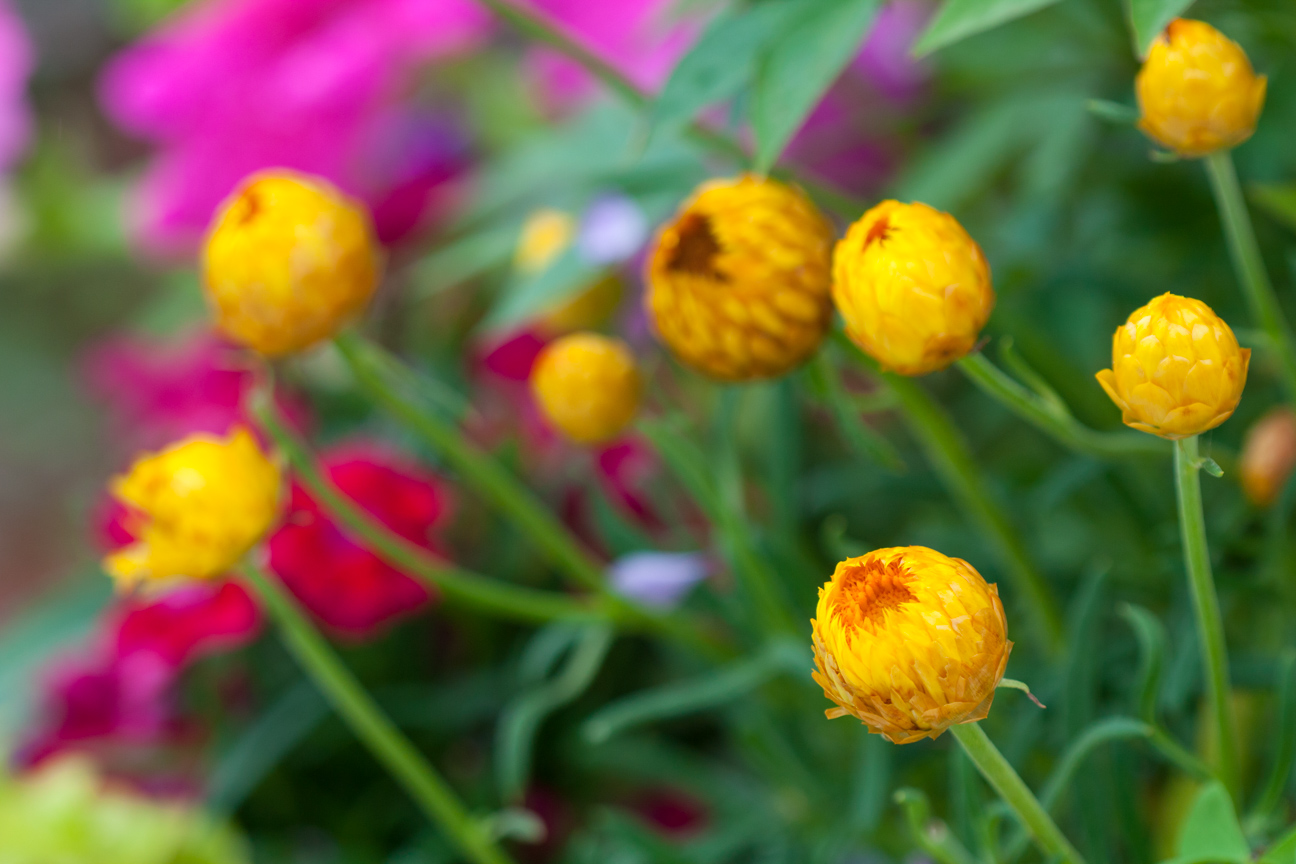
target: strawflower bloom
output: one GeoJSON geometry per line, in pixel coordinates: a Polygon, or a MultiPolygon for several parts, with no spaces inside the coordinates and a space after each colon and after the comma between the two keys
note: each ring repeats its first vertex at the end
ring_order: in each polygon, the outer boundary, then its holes
{"type": "Polygon", "coordinates": [[[912,377],[940,370],[971,351],[996,302],[990,272],[981,248],[952,216],[921,203],[905,204],[888,199],[866,212],[837,244],[833,266],[833,297],[852,341],[887,370],[912,377]]]}
{"type": "Polygon", "coordinates": [[[647,268],[647,310],[659,337],[682,362],[715,379],[737,381],[777,377],[797,367],[817,349],[831,320],[830,261],[833,228],[802,191],[772,180],[746,175],[704,183],[659,232],[647,268]]]}
{"type": "Polygon", "coordinates": [[[301,350],[331,336],[366,305],[378,284],[382,261],[366,209],[324,181],[277,170],[250,177],[216,216],[203,253],[203,283],[220,330],[232,339],[270,357],[301,350]]]}
{"type": "Polygon", "coordinates": [[[1136,80],[1136,90],[1141,112],[1139,127],[1148,136],[1183,157],[1198,157],[1239,145],[1252,136],[1265,98],[1267,78],[1256,75],[1243,49],[1206,22],[1176,18],[1156,40],[1136,80]]]}
{"type": "Polygon", "coordinates": [[[1296,413],[1286,407],[1278,407],[1270,411],[1248,430],[1244,443],[1240,463],[1242,487],[1248,498],[1257,506],[1267,507],[1274,503],[1296,467],[1296,413]]]}
{"type": "Polygon", "coordinates": [[[133,511],[127,527],[138,540],[104,559],[104,568],[123,590],[143,581],[183,577],[203,580],[224,574],[265,534],[277,517],[281,479],[278,467],[264,453],[249,430],[237,426],[224,438],[198,433],[157,453],[141,456],[126,474],[115,477],[110,492],[133,511]]]}
{"type": "Polygon", "coordinates": [[[1127,426],[1171,440],[1196,435],[1218,426],[1230,417],[1240,401],[1246,378],[1251,350],[1240,348],[1232,330],[1210,307],[1198,300],[1165,293],[1130,314],[1127,322],[1114,331],[1111,368],[1097,373],[1098,382],[1122,412],[1122,420],[1127,426]]]}
{"type": "Polygon", "coordinates": [[[986,718],[1010,654],[1005,613],[995,584],[988,584],[969,563],[921,546],[883,548],[839,563],[831,579],[820,589],[816,614],[812,622],[816,670],[812,676],[837,707],[825,711],[830,719],[852,714],[873,731],[898,744],[937,737],[950,726],[986,718]]]}
{"type": "Polygon", "coordinates": [[[633,419],[638,408],[641,385],[640,376],[631,350],[622,341],[590,333],[577,333],[552,342],[540,355],[531,374],[531,388],[538,404],[549,421],[573,441],[584,444],[602,443],[613,438],[633,419]]]}

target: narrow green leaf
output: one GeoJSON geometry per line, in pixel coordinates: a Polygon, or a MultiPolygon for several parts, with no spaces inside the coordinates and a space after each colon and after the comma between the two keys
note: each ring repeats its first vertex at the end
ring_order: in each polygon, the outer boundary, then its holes
{"type": "Polygon", "coordinates": [[[1113,101],[1098,99],[1089,99],[1086,103],[1087,110],[1095,116],[1117,125],[1134,125],[1139,120],[1139,113],[1136,108],[1113,101]]]}
{"type": "Polygon", "coordinates": [[[1146,57],[1152,43],[1171,21],[1178,16],[1192,4],[1193,0],[1127,0],[1127,9],[1136,53],[1139,58],[1146,57]]]}
{"type": "Polygon", "coordinates": [[[1160,686],[1166,648],[1166,638],[1164,628],[1156,616],[1143,607],[1127,603],[1121,605],[1119,612],[1134,631],[1140,646],[1140,662],[1138,674],[1139,716],[1146,722],[1155,724],[1160,686]]]}
{"type": "Polygon", "coordinates": [[[1251,184],[1248,188],[1250,200],[1269,216],[1292,230],[1296,230],[1296,182],[1286,184],[1251,184]]]}
{"type": "Polygon", "coordinates": [[[483,323],[485,329],[492,332],[504,331],[533,317],[576,294],[597,279],[600,271],[583,260],[575,248],[568,250],[544,271],[536,275],[515,280],[505,290],[483,323]]]}
{"type": "Polygon", "coordinates": [[[509,261],[517,242],[520,227],[515,224],[502,227],[493,227],[461,237],[429,254],[415,266],[413,274],[413,295],[421,301],[463,283],[509,261]]]}
{"type": "Polygon", "coordinates": [[[790,140],[837,77],[854,56],[874,20],[879,0],[814,0],[804,15],[795,22],[762,60],[757,71],[752,109],[752,124],[756,140],[755,171],[766,174],[775,164],[790,140]]]}
{"type": "Polygon", "coordinates": [[[1250,849],[1240,826],[1229,795],[1224,785],[1216,781],[1206,785],[1198,795],[1184,821],[1178,838],[1176,864],[1219,864],[1235,862],[1241,863],[1250,861],[1250,849]]]}
{"type": "Polygon", "coordinates": [[[914,56],[921,57],[966,38],[1054,4],[1060,0],[948,0],[914,46],[914,56]]]}

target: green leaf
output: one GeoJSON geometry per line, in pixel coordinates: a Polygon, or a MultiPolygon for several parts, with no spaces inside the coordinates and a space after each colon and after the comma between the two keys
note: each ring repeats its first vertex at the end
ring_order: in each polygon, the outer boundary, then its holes
{"type": "Polygon", "coordinates": [[[1250,200],[1272,218],[1290,228],[1296,231],[1296,182],[1286,184],[1251,184],[1248,189],[1250,200]]]}
{"type": "Polygon", "coordinates": [[[948,0],[913,47],[914,56],[921,57],[968,37],[1054,4],[1060,0],[948,0]]]}
{"type": "Polygon", "coordinates": [[[815,0],[803,17],[791,25],[785,37],[779,40],[762,60],[757,71],[752,109],[752,124],[756,140],[755,170],[760,173],[768,172],[778,160],[785,147],[830,86],[854,56],[873,21],[878,7],[878,0],[815,0]]]}
{"type": "Polygon", "coordinates": [[[1119,613],[1135,632],[1140,648],[1140,662],[1138,675],[1139,715],[1147,723],[1155,723],[1166,649],[1166,637],[1163,625],[1151,612],[1141,606],[1125,603],[1119,609],[1119,613]]]}
{"type": "Polygon", "coordinates": [[[1292,827],[1289,832],[1278,839],[1268,848],[1259,860],[1259,864],[1293,864],[1296,860],[1296,827],[1292,827]]]}
{"type": "Polygon", "coordinates": [[[424,300],[482,274],[495,267],[508,264],[517,242],[521,226],[510,224],[503,227],[494,227],[463,236],[429,254],[416,265],[413,274],[413,290],[417,299],[424,300]]]}
{"type": "Polygon", "coordinates": [[[518,279],[510,283],[483,323],[483,327],[489,332],[502,332],[520,324],[578,293],[597,279],[600,271],[583,260],[576,249],[569,249],[540,274],[518,279]]]}
{"type": "Polygon", "coordinates": [[[1171,21],[1178,16],[1192,4],[1193,0],[1127,0],[1127,10],[1134,39],[1135,50],[1138,57],[1142,58],[1146,57],[1152,43],[1171,21]]]}
{"type": "Polygon", "coordinates": [[[654,104],[650,116],[649,140],[658,130],[679,128],[689,123],[702,108],[733,96],[754,77],[758,58],[798,8],[793,2],[769,2],[760,4],[741,14],[725,13],[716,17],[687,54],[679,61],[654,104]]]}
{"type": "Polygon", "coordinates": [[[1250,861],[1250,849],[1240,826],[1227,790],[1222,784],[1216,781],[1206,785],[1198,795],[1184,821],[1177,841],[1177,855],[1172,864],[1220,864],[1224,862],[1243,864],[1250,861]]]}

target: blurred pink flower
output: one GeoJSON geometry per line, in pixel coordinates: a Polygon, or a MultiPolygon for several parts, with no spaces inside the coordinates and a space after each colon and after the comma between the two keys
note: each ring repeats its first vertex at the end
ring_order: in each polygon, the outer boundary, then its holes
{"type": "Polygon", "coordinates": [[[286,167],[323,176],[372,204],[382,238],[393,241],[417,222],[430,191],[456,170],[463,150],[457,135],[443,123],[422,121],[400,103],[421,64],[470,48],[488,32],[487,13],[469,0],[205,0],[189,7],[109,63],[101,82],[101,98],[109,115],[127,131],[158,145],[160,150],[137,191],[135,216],[142,241],[157,251],[181,251],[196,243],[219,202],[250,172],[269,167],[286,167]]]}
{"type": "Polygon", "coordinates": [[[931,5],[923,0],[893,0],[880,10],[867,39],[853,66],[883,95],[893,101],[902,103],[912,99],[921,93],[931,75],[930,64],[912,57],[912,48],[931,17],[931,5]]]}
{"type": "Polygon", "coordinates": [[[31,117],[26,101],[26,84],[34,64],[34,52],[20,17],[8,0],[0,0],[0,170],[9,168],[27,147],[31,131],[31,117]]]}
{"type": "Polygon", "coordinates": [[[117,658],[128,658],[141,654],[155,656],[177,671],[200,657],[236,649],[254,639],[260,625],[260,610],[248,590],[236,581],[188,583],[155,598],[127,598],[115,613],[114,650],[117,658]]]}
{"type": "MultiPolygon", "coordinates": [[[[321,621],[339,633],[358,638],[368,637],[400,616],[421,608],[433,597],[427,584],[401,572],[355,541],[332,520],[300,484],[293,483],[288,511],[282,526],[269,538],[270,564],[291,592],[321,621]]],[[[443,481],[432,473],[383,453],[376,446],[349,446],[326,453],[321,461],[334,484],[395,533],[429,551],[440,551],[434,534],[448,519],[450,495],[443,481]]]]}

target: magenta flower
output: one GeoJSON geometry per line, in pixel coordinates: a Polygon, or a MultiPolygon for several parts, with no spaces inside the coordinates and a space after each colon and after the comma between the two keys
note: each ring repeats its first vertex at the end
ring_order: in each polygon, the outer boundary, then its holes
{"type": "Polygon", "coordinates": [[[26,83],[34,64],[34,53],[21,20],[8,0],[0,0],[0,171],[10,167],[27,147],[31,131],[31,117],[26,101],[26,83]]]}
{"type": "Polygon", "coordinates": [[[487,33],[489,17],[471,0],[209,0],[193,5],[112,61],[101,80],[101,96],[108,114],[127,131],[158,145],[159,151],[137,191],[134,216],[141,239],[157,251],[183,250],[197,242],[216,206],[245,175],[262,168],[285,167],[323,176],[373,205],[381,237],[392,241],[409,229],[435,187],[456,170],[462,157],[462,142],[443,122],[422,120],[402,103],[420,65],[469,48],[487,33]]]}

